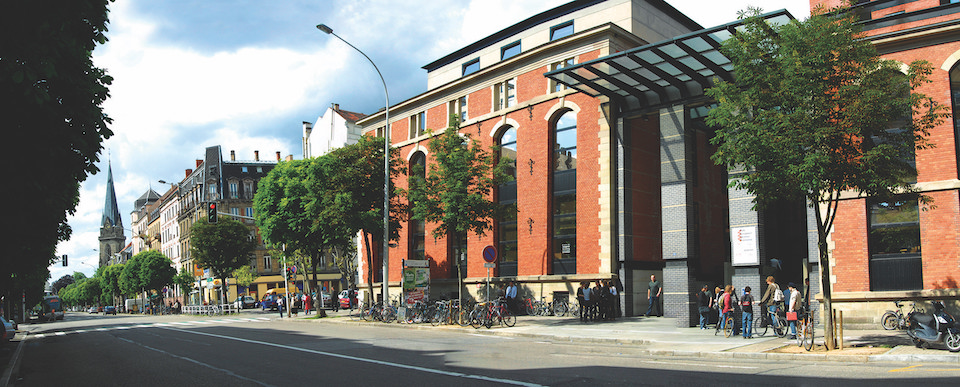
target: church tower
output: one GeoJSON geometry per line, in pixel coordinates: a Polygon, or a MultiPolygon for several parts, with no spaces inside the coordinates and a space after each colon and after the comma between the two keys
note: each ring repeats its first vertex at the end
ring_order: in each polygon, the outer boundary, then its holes
{"type": "Polygon", "coordinates": [[[124,231],[115,193],[114,184],[112,174],[112,169],[108,163],[108,170],[105,202],[101,224],[99,240],[99,266],[103,267],[109,265],[112,257],[123,249],[125,240],[124,231]]]}

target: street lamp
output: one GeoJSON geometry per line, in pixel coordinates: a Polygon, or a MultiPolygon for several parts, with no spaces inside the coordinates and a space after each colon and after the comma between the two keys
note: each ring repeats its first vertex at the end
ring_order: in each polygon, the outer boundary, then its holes
{"type": "Polygon", "coordinates": [[[323,24],[319,24],[315,27],[325,33],[332,35],[342,41],[365,57],[373,66],[380,78],[384,89],[385,97],[385,117],[384,140],[384,189],[383,193],[384,197],[383,220],[383,235],[382,258],[383,262],[382,301],[385,303],[389,302],[388,278],[389,252],[389,204],[390,174],[389,163],[390,159],[389,152],[390,147],[389,112],[389,96],[386,84],[381,72],[371,58],[354,46],[333,32],[331,28],[323,24]]]}

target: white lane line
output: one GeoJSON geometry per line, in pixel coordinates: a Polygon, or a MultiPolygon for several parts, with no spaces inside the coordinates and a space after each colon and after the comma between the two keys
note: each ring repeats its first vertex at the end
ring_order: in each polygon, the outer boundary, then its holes
{"type": "Polygon", "coordinates": [[[122,337],[118,337],[118,339],[151,350],[173,357],[215,370],[219,371],[234,377],[255,383],[262,386],[273,387],[270,385],[257,380],[238,375],[229,370],[220,368],[189,358],[180,356],[155,348],[144,345],[122,337]]]}
{"type": "Polygon", "coordinates": [[[224,339],[268,346],[332,357],[405,369],[448,376],[507,384],[531,387],[542,387],[538,384],[506,379],[489,377],[481,375],[474,375],[428,368],[398,363],[394,363],[380,360],[370,359],[353,356],[314,350],[273,343],[252,340],[189,330],[185,330],[174,328],[162,328],[179,332],[214,337],[224,339]]]}
{"type": "Polygon", "coordinates": [[[178,322],[172,322],[170,323],[176,325],[191,326],[192,324],[193,323],[178,322]]]}
{"type": "Polygon", "coordinates": [[[45,335],[43,334],[35,334],[37,335],[32,335],[33,338],[37,338],[37,339],[45,337],[45,335]]]}
{"type": "Polygon", "coordinates": [[[54,333],[56,334],[54,335],[61,336],[65,336],[66,334],[65,332],[59,331],[54,333]]]}
{"type": "Polygon", "coordinates": [[[168,323],[156,323],[151,326],[155,327],[165,327],[172,326],[168,323]]]}
{"type": "Polygon", "coordinates": [[[213,324],[213,322],[205,321],[194,321],[190,323],[199,324],[207,325],[209,324],[213,324]]]}
{"type": "Polygon", "coordinates": [[[96,331],[105,332],[103,331],[107,331],[110,329],[106,328],[97,328],[96,331]]]}
{"type": "Polygon", "coordinates": [[[75,331],[75,333],[85,333],[88,331],[84,330],[79,330],[75,331]]]}

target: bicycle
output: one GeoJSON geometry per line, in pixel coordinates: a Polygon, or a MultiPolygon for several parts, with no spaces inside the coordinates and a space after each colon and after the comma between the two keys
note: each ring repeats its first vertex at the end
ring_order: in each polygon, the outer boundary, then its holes
{"type": "Polygon", "coordinates": [[[912,305],[912,308],[910,313],[906,314],[903,313],[903,301],[894,301],[897,308],[897,311],[886,311],[881,318],[881,325],[886,330],[896,330],[894,329],[905,330],[907,327],[909,314],[917,312],[923,313],[923,309],[917,308],[915,301],[912,305]]]}
{"type": "Polygon", "coordinates": [[[781,308],[778,307],[776,313],[770,313],[766,306],[763,306],[762,312],[758,314],[754,321],[754,331],[757,336],[762,337],[766,335],[771,328],[774,334],[782,339],[787,336],[789,329],[785,317],[780,315],[781,308]]]}
{"type": "Polygon", "coordinates": [[[812,351],[815,336],[814,327],[814,318],[813,314],[803,310],[797,313],[802,313],[803,315],[799,317],[797,323],[798,327],[797,338],[798,346],[803,346],[808,351],[812,351]]]}

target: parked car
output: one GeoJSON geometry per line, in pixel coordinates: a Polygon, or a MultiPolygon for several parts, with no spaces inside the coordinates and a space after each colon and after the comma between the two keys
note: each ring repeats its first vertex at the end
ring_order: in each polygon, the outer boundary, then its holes
{"type": "Polygon", "coordinates": [[[256,304],[256,299],[251,296],[240,296],[234,301],[234,305],[239,309],[243,309],[254,308],[256,304]]]}
{"type": "Polygon", "coordinates": [[[0,322],[2,322],[3,327],[3,331],[0,335],[3,335],[0,338],[4,343],[13,339],[16,333],[17,329],[17,325],[13,322],[8,320],[1,316],[0,317],[0,322]]]}
{"type": "Polygon", "coordinates": [[[277,310],[277,300],[279,296],[275,294],[267,294],[261,301],[261,308],[263,311],[272,310],[277,310]]]}
{"type": "Polygon", "coordinates": [[[109,314],[117,315],[117,311],[116,307],[112,306],[105,306],[104,308],[103,306],[103,311],[104,315],[109,314]]]}
{"type": "Polygon", "coordinates": [[[99,312],[99,308],[94,306],[95,307],[90,307],[87,311],[88,313],[93,314],[97,313],[99,312]]]}

